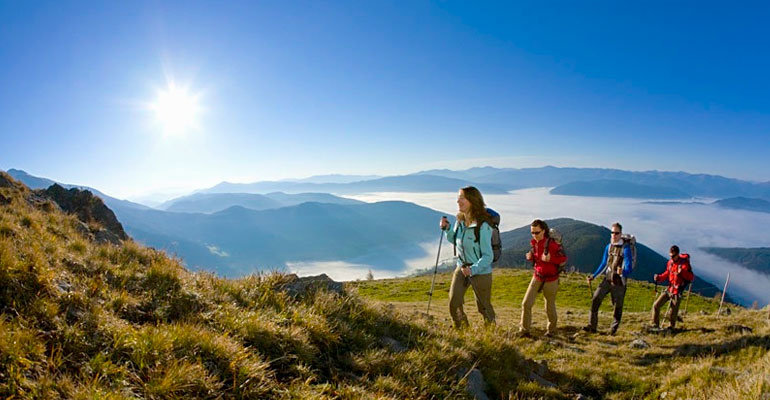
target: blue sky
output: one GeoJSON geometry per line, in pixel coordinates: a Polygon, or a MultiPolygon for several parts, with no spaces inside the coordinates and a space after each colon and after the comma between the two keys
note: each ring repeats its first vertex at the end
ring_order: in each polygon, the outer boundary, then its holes
{"type": "Polygon", "coordinates": [[[502,6],[477,2],[252,2],[33,2],[0,0],[0,169],[18,168],[60,181],[88,185],[120,197],[169,188],[201,188],[223,180],[244,182],[334,173],[391,175],[432,168],[462,168],[487,165],[502,167],[573,166],[608,167],[635,170],[685,170],[759,181],[770,181],[770,48],[770,6],[759,3],[645,2],[639,5],[592,2],[590,7],[575,2],[502,6]],[[151,106],[170,81],[196,95],[199,107],[193,128],[176,135],[165,134],[151,106]]]}

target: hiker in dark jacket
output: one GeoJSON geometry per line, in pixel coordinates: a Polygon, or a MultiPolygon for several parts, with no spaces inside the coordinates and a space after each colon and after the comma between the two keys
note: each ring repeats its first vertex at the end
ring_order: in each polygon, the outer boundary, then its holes
{"type": "Polygon", "coordinates": [[[457,264],[450,287],[449,296],[449,311],[456,328],[460,328],[469,324],[463,309],[464,295],[469,286],[473,289],[478,310],[487,324],[495,322],[495,313],[491,303],[492,271],[493,258],[491,217],[486,210],[485,203],[479,190],[472,186],[468,186],[459,191],[457,201],[459,211],[454,228],[450,228],[449,221],[445,218],[441,219],[440,226],[446,233],[447,239],[456,246],[458,257],[457,264]]]}
{"type": "Polygon", "coordinates": [[[530,335],[531,319],[531,310],[538,292],[542,291],[545,299],[545,306],[548,319],[546,336],[553,336],[556,330],[557,320],[556,305],[555,300],[559,285],[559,265],[566,262],[567,258],[559,244],[554,240],[550,239],[548,226],[544,221],[537,219],[530,224],[532,239],[530,243],[532,248],[526,255],[526,259],[533,262],[534,273],[522,302],[522,313],[518,335],[526,337],[530,335]]]}
{"type": "Polygon", "coordinates": [[[600,274],[604,273],[604,278],[593,294],[588,326],[582,328],[586,331],[595,333],[597,329],[599,308],[606,295],[610,294],[614,306],[613,313],[614,320],[610,329],[610,335],[614,335],[617,331],[621,320],[626,289],[626,281],[632,270],[633,255],[630,246],[625,244],[622,238],[622,226],[618,221],[611,225],[611,240],[605,248],[602,261],[592,276],[587,277],[589,283],[600,274]]]}
{"type": "Polygon", "coordinates": [[[679,246],[673,245],[670,249],[670,254],[671,258],[667,263],[666,269],[663,273],[654,275],[654,280],[658,282],[669,281],[669,287],[655,301],[652,312],[652,323],[655,328],[659,328],[659,317],[660,309],[666,302],[671,301],[669,322],[671,330],[675,328],[679,308],[686,285],[693,281],[695,277],[692,271],[688,254],[680,254],[679,246]]]}

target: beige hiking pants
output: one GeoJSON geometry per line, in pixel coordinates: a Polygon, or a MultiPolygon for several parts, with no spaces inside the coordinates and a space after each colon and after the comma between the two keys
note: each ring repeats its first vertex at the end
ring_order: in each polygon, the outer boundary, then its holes
{"type": "Polygon", "coordinates": [[[462,273],[461,267],[457,267],[454,273],[449,292],[449,310],[455,326],[457,328],[469,325],[467,317],[463,309],[464,297],[468,287],[472,287],[476,301],[477,308],[484,318],[486,323],[495,323],[495,313],[491,303],[492,273],[488,274],[474,275],[467,279],[462,273]]]}
{"type": "Polygon", "coordinates": [[[559,285],[559,279],[549,282],[543,282],[539,281],[533,276],[522,302],[522,313],[520,325],[520,332],[529,333],[531,326],[531,318],[532,320],[531,310],[535,302],[537,293],[541,288],[545,299],[545,306],[548,319],[547,330],[548,334],[555,334],[557,324],[556,299],[556,295],[559,285]]]}

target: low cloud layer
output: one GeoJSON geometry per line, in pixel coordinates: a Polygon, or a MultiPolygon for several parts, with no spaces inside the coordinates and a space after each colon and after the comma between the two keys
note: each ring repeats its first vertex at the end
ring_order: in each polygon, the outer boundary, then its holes
{"type": "MultiPolygon", "coordinates": [[[[770,275],[755,272],[702,251],[700,247],[762,247],[770,244],[770,214],[720,208],[706,204],[651,204],[641,200],[627,199],[550,195],[548,187],[513,191],[509,194],[484,196],[488,206],[502,213],[501,230],[506,231],[526,225],[536,218],[546,219],[568,217],[609,227],[614,221],[621,221],[625,232],[636,235],[639,241],[666,257],[670,246],[676,243],[684,252],[692,254],[694,271],[704,279],[721,288],[724,284],[727,272],[731,273],[728,293],[746,305],[757,299],[761,306],[770,303],[770,275]]],[[[404,200],[445,212],[452,219],[457,210],[455,193],[374,193],[349,197],[365,201],[404,200]]],[[[434,265],[438,238],[435,244],[425,244],[427,256],[420,262],[427,262],[422,268],[434,265]]],[[[445,241],[440,258],[444,259],[452,256],[452,247],[445,241]]],[[[418,263],[409,263],[410,268],[418,263]]],[[[704,198],[705,203],[713,200],[704,198]]]]}

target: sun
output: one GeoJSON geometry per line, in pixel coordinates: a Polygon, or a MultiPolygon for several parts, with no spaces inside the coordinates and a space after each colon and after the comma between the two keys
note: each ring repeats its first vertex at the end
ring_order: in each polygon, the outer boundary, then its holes
{"type": "Polygon", "coordinates": [[[198,127],[198,120],[200,112],[200,108],[199,101],[200,95],[189,93],[188,89],[177,86],[171,82],[166,89],[158,91],[157,98],[151,107],[155,113],[156,118],[162,129],[165,135],[183,135],[198,127]]]}

